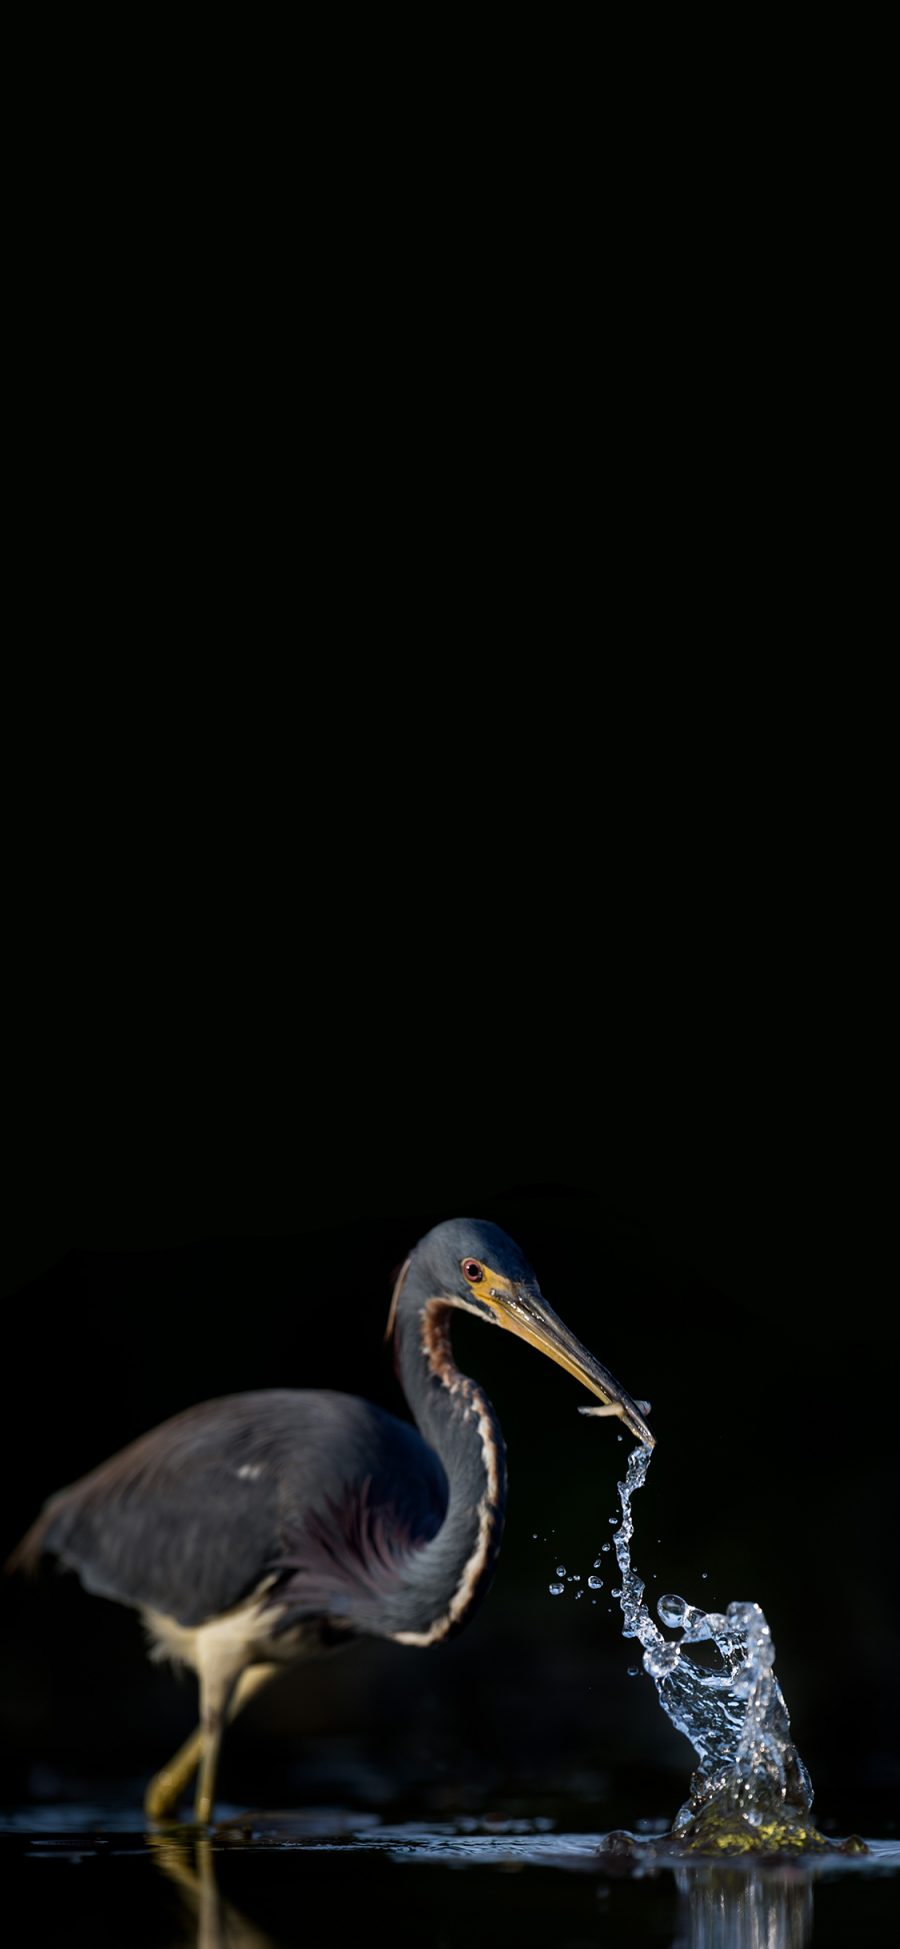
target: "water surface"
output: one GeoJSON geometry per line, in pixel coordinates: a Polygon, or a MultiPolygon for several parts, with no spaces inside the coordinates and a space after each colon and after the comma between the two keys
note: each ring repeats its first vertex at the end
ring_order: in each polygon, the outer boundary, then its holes
{"type": "Polygon", "coordinates": [[[414,1822],[325,1808],[265,1814],[233,1811],[203,1840],[185,1826],[149,1833],[137,1811],[86,1805],[54,1808],[14,1810],[0,1819],[0,1865],[8,1910],[28,1918],[21,1940],[80,1947],[116,1941],[133,1949],[282,1949],[321,1932],[323,1912],[335,1940],[351,1934],[367,1940],[374,1916],[390,1928],[391,1949],[419,1949],[429,1943],[471,1949],[509,1939],[521,1949],[625,1943],[683,1945],[683,1949],[805,1949],[807,1945],[888,1942],[898,1913],[900,1842],[871,1841],[865,1857],[822,1856],[771,1864],[672,1859],[665,1836],[556,1829],[545,1818],[414,1822]]]}

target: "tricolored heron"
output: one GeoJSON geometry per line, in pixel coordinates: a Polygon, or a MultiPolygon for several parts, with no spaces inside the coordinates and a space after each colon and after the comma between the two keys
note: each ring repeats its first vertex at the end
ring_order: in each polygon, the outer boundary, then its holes
{"type": "Polygon", "coordinates": [[[439,1224],[415,1246],[396,1280],[389,1317],[397,1370],[416,1428],[358,1397],[326,1390],[278,1390],[235,1395],[193,1407],[154,1429],[49,1502],[12,1560],[28,1568],[47,1552],[78,1572],[86,1589],[140,1610],[156,1654],[192,1665],[200,1681],[200,1726],[149,1785],[145,1807],[154,1819],[171,1814],[197,1768],[196,1820],[210,1821],[223,1728],[260,1685],[294,1659],[371,1634],[416,1648],[440,1644],[469,1619],[488,1588],[500,1543],[506,1490],[505,1443],[484,1391],[454,1364],[450,1333],[451,1312],[459,1307],[528,1341],[584,1384],[647,1445],[654,1441],[636,1404],[546,1304],[525,1254],[491,1223],[459,1219],[439,1224]]]}

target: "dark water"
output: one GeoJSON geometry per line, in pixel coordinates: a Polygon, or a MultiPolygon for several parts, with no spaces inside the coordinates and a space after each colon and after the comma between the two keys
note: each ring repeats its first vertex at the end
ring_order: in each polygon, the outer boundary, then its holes
{"type": "Polygon", "coordinates": [[[376,1920],[394,1949],[494,1945],[499,1940],[538,1947],[658,1943],[680,1949],[806,1949],[806,1945],[875,1945],[895,1940],[900,1912],[900,1841],[870,1841],[868,1854],[746,1864],[668,1859],[661,1834],[617,1835],[558,1828],[545,1818],[390,1822],[381,1816],[326,1808],[299,1813],[233,1814],[202,1839],[186,1826],[149,1833],[136,1809],[79,1805],[34,1807],[0,1816],[0,1857],[6,1912],[22,1917],[14,1943],[85,1945],[127,1944],[133,1949],[276,1949],[315,1937],[368,1939],[376,1920]]]}

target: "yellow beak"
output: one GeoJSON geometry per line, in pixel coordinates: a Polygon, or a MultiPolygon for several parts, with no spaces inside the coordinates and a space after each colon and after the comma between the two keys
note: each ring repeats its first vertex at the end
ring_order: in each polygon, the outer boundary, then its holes
{"type": "MultiPolygon", "coordinates": [[[[656,1442],[639,1410],[648,1404],[635,1402],[611,1375],[577,1339],[536,1289],[517,1286],[485,1265],[483,1278],[473,1290],[481,1302],[490,1306],[498,1324],[531,1344],[578,1380],[605,1404],[605,1411],[621,1419],[642,1444],[652,1448],[656,1442]]],[[[604,1409],[583,1411],[602,1414],[604,1409]]]]}

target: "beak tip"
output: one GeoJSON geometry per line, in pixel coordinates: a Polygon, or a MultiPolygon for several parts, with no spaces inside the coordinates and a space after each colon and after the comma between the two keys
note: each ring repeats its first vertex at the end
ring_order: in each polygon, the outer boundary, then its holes
{"type": "MultiPolygon", "coordinates": [[[[656,1444],[656,1439],[638,1413],[628,1418],[620,1406],[616,1402],[602,1406],[579,1405],[578,1412],[585,1416],[595,1418],[619,1418],[637,1438],[642,1446],[652,1450],[656,1444]]],[[[649,1412],[649,1403],[637,1403],[636,1407],[649,1412]]]]}

